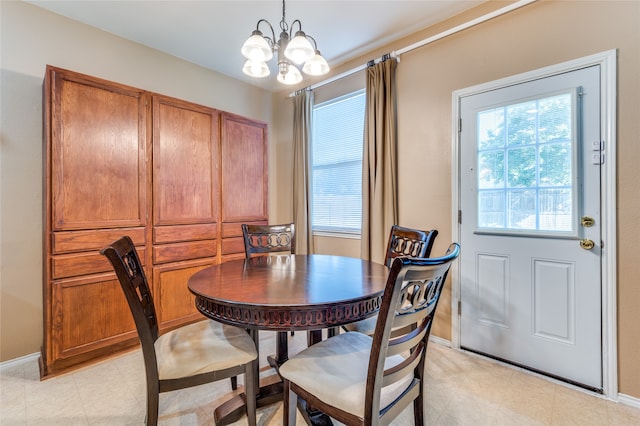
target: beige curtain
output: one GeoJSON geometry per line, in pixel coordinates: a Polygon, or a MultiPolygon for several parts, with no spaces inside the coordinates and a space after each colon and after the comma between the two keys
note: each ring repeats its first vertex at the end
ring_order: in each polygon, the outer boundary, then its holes
{"type": "Polygon", "coordinates": [[[398,214],[397,189],[397,143],[396,92],[395,77],[397,60],[387,58],[380,63],[371,65],[367,68],[366,87],[366,111],[364,136],[362,209],[361,255],[363,259],[384,263],[388,233],[392,225],[397,224],[398,214]]]}
{"type": "Polygon", "coordinates": [[[294,95],[293,136],[293,215],[296,231],[296,254],[313,254],[313,237],[311,229],[311,216],[310,189],[309,144],[311,136],[311,116],[314,95],[312,91],[302,90],[294,95]]]}

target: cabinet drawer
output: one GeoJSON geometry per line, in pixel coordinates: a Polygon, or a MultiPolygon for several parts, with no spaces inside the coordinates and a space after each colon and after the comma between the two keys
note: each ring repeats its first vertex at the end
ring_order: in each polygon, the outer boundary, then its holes
{"type": "MultiPolygon", "coordinates": [[[[51,261],[52,263],[52,275],[53,279],[57,279],[97,273],[114,271],[108,259],[97,251],[83,253],[53,256],[51,261]]],[[[136,248],[141,262],[144,266],[145,260],[145,248],[136,248]]]]}
{"type": "Polygon", "coordinates": [[[223,255],[231,254],[236,253],[244,253],[244,241],[242,237],[234,237],[232,238],[226,238],[222,240],[222,246],[221,250],[223,255]]]}
{"type": "Polygon", "coordinates": [[[204,241],[192,241],[188,242],[153,246],[153,260],[154,264],[158,264],[192,259],[212,257],[216,255],[216,240],[206,240],[204,241]]]}
{"type": "Polygon", "coordinates": [[[222,238],[236,237],[238,236],[242,237],[242,230],[241,225],[244,223],[254,225],[266,225],[268,221],[257,221],[253,222],[246,222],[224,223],[222,225],[222,238]]]}
{"type": "Polygon", "coordinates": [[[109,229],[82,231],[74,231],[54,232],[52,235],[52,253],[56,254],[76,252],[85,252],[91,250],[99,250],[107,246],[114,241],[126,235],[131,237],[135,245],[145,245],[145,228],[113,228],[109,229]]]}
{"type": "Polygon", "coordinates": [[[153,229],[153,240],[154,244],[161,244],[186,241],[203,240],[211,240],[216,238],[217,228],[217,224],[213,223],[207,224],[182,225],[164,226],[155,226],[153,229]]]}

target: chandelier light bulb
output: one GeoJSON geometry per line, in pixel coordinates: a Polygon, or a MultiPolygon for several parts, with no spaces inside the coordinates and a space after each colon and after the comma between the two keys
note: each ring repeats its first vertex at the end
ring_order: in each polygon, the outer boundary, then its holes
{"type": "Polygon", "coordinates": [[[290,65],[286,73],[278,73],[277,80],[282,83],[288,85],[293,85],[297,84],[301,82],[303,78],[296,66],[290,65]]]}
{"type": "Polygon", "coordinates": [[[243,72],[251,77],[262,78],[266,77],[270,75],[270,71],[268,66],[267,66],[266,62],[259,62],[253,61],[249,59],[245,63],[243,68],[243,72]]]}
{"type": "Polygon", "coordinates": [[[327,62],[321,55],[319,51],[316,51],[314,57],[307,61],[305,63],[302,70],[305,74],[313,76],[318,76],[323,75],[329,72],[330,68],[327,62]]]}
{"type": "Polygon", "coordinates": [[[302,31],[298,31],[293,39],[288,43],[284,53],[286,57],[296,64],[301,64],[315,56],[315,51],[309,40],[306,38],[306,34],[302,31]]]}
{"type": "Polygon", "coordinates": [[[255,30],[249,38],[245,42],[241,49],[241,52],[245,58],[255,62],[265,62],[269,60],[273,57],[273,52],[266,39],[265,39],[260,31],[255,30]]]}

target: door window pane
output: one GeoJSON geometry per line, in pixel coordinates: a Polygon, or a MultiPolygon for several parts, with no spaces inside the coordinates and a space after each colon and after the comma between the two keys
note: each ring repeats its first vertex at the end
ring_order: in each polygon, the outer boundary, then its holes
{"type": "Polygon", "coordinates": [[[487,231],[507,232],[511,231],[531,233],[568,233],[575,232],[577,197],[575,185],[576,165],[576,96],[572,91],[477,112],[477,183],[478,197],[477,212],[478,228],[487,231]]]}

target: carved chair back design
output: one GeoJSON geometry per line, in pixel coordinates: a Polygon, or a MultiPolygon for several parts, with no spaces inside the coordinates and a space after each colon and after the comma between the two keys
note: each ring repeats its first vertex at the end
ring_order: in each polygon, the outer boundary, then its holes
{"type": "Polygon", "coordinates": [[[254,225],[242,224],[242,228],[245,248],[246,257],[249,258],[256,254],[283,252],[295,253],[295,225],[293,224],[273,225],[254,225]]]}
{"type": "Polygon", "coordinates": [[[159,332],[155,307],[149,286],[141,263],[138,254],[130,237],[126,236],[116,241],[102,252],[111,262],[119,280],[132,314],[142,345],[143,352],[158,339],[159,332]]]}
{"type": "Polygon", "coordinates": [[[421,258],[429,257],[436,237],[438,234],[438,230],[431,230],[425,231],[403,227],[394,224],[391,229],[388,241],[385,263],[389,268],[395,257],[404,256],[408,257],[421,258]]]}

